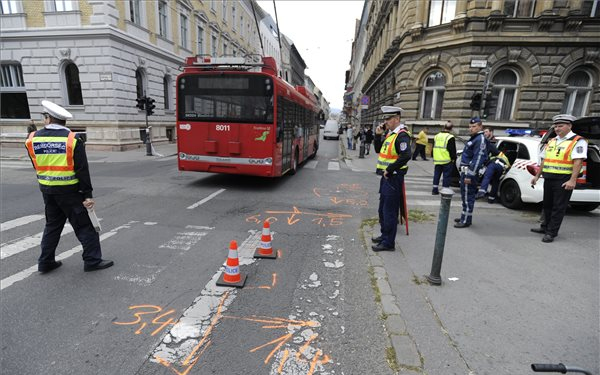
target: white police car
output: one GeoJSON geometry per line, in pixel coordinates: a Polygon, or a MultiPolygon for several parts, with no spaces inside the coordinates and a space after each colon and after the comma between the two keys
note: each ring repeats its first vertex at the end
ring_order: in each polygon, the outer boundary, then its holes
{"type": "MultiPolygon", "coordinates": [[[[539,203],[543,201],[543,179],[534,186],[531,185],[531,180],[539,168],[539,152],[555,134],[551,128],[543,137],[522,136],[512,137],[497,137],[497,148],[505,154],[511,163],[511,167],[500,182],[499,194],[503,205],[513,209],[522,207],[523,203],[539,203]]],[[[578,178],[576,187],[570,199],[570,206],[575,209],[587,211],[593,210],[600,206],[600,117],[589,117],[576,120],[573,124],[572,129],[575,133],[584,137],[588,140],[588,157],[584,164],[584,173],[578,178]]]]}

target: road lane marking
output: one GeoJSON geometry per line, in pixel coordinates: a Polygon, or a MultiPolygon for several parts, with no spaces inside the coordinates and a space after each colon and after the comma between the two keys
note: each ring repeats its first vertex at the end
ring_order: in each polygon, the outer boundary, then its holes
{"type": "MultiPolygon", "coordinates": [[[[31,275],[37,271],[37,264],[26,269],[8,277],[1,280],[0,283],[0,291],[12,285],[16,282],[23,280],[31,275]]],[[[131,221],[128,223],[115,228],[108,232],[100,235],[100,242],[115,235],[119,230],[124,229],[130,229],[132,224],[137,223],[137,221],[131,221]]],[[[79,245],[69,250],[64,252],[56,256],[56,260],[63,260],[81,251],[83,246],[79,245]]]]}
{"type": "Polygon", "coordinates": [[[329,162],[328,163],[328,170],[340,170],[340,167],[339,162],[331,161],[329,162]]]}
{"type": "Polygon", "coordinates": [[[1,232],[34,222],[43,219],[46,215],[42,215],[38,214],[39,215],[30,215],[19,218],[2,223],[0,223],[0,232],[1,232]]]}
{"type": "Polygon", "coordinates": [[[219,190],[205,198],[199,201],[188,207],[186,208],[192,210],[193,209],[201,205],[218,195],[225,191],[227,189],[221,189],[219,190]]]}
{"type": "MultiPolygon", "coordinates": [[[[0,246],[0,259],[4,259],[32,248],[40,245],[43,234],[43,232],[36,233],[37,234],[20,239],[15,242],[2,244],[0,246]]],[[[74,231],[70,224],[65,224],[64,228],[61,234],[61,237],[74,231]]]]}

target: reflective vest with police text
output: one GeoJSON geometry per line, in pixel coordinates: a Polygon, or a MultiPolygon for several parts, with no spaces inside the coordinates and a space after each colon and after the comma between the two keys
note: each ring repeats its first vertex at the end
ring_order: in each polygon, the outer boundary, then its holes
{"type": "Polygon", "coordinates": [[[79,180],[76,178],[74,168],[74,151],[77,141],[73,132],[69,132],[68,136],[36,136],[36,132],[31,132],[26,142],[26,146],[36,171],[38,181],[41,185],[52,186],[61,186],[78,184],[79,180]]]}
{"type": "Polygon", "coordinates": [[[572,174],[573,168],[573,161],[571,157],[571,153],[578,140],[582,139],[582,137],[577,135],[570,139],[563,141],[558,145],[556,138],[551,139],[548,144],[545,151],[545,156],[543,168],[543,173],[562,174],[568,175],[572,174]]]}
{"type": "MultiPolygon", "coordinates": [[[[398,158],[399,155],[396,151],[394,146],[396,139],[400,133],[407,133],[410,138],[410,133],[404,129],[402,129],[397,133],[392,133],[386,137],[381,148],[379,155],[377,164],[376,169],[381,170],[386,170],[388,166],[395,162],[398,158]]],[[[407,169],[408,167],[406,164],[399,169],[407,169]]]]}

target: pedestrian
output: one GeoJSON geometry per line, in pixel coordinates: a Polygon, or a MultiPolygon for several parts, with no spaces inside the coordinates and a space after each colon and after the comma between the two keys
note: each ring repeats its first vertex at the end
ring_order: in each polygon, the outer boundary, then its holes
{"type": "Polygon", "coordinates": [[[456,159],[456,143],[454,135],[451,132],[453,128],[452,122],[448,121],[444,126],[442,131],[435,135],[433,142],[433,152],[434,170],[432,195],[439,195],[439,184],[440,178],[443,174],[442,187],[445,188],[449,188],[452,172],[456,159]]]}
{"type": "Polygon", "coordinates": [[[370,125],[368,125],[366,126],[365,135],[365,155],[369,155],[370,149],[370,147],[373,141],[374,137],[373,132],[370,125]]]}
{"type": "Polygon", "coordinates": [[[428,143],[427,133],[429,128],[425,127],[418,134],[416,138],[415,148],[414,152],[412,156],[412,160],[416,160],[417,155],[421,156],[422,160],[427,161],[426,154],[426,147],[428,143]]]}
{"type": "Polygon", "coordinates": [[[347,129],[347,138],[348,150],[352,150],[353,133],[353,129],[352,126],[348,126],[347,129]]]}
{"type": "Polygon", "coordinates": [[[587,140],[571,131],[572,123],[576,118],[571,115],[561,114],[553,117],[553,126],[557,136],[552,138],[540,155],[542,159],[539,170],[530,182],[535,186],[541,174],[544,178],[543,191],[543,210],[545,217],[540,227],[532,228],[532,232],[544,234],[541,242],[550,243],[557,236],[571,196],[584,161],[587,157],[587,140]]]}
{"type": "Polygon", "coordinates": [[[483,199],[487,194],[487,199],[488,203],[493,204],[497,196],[499,186],[501,177],[509,170],[511,165],[509,159],[500,151],[498,155],[490,157],[485,170],[480,187],[476,195],[476,199],[483,199]],[[492,187],[488,195],[488,186],[492,187]]]}
{"type": "Polygon", "coordinates": [[[362,129],[358,129],[358,128],[359,127],[355,128],[353,134],[354,132],[354,137],[353,150],[356,150],[356,147],[358,142],[360,138],[362,133],[362,129]]]}
{"type": "Polygon", "coordinates": [[[461,218],[456,218],[454,228],[465,228],[472,225],[472,217],[475,201],[480,170],[484,166],[487,161],[490,150],[489,142],[485,137],[483,133],[483,126],[480,117],[474,117],[470,120],[469,129],[471,136],[464,149],[461,157],[460,168],[460,183],[462,206],[461,218]]]}
{"type": "Polygon", "coordinates": [[[411,135],[400,121],[402,108],[393,106],[384,106],[380,108],[384,115],[384,126],[377,126],[375,140],[375,150],[379,155],[377,166],[377,174],[381,175],[379,191],[380,198],[378,211],[381,235],[371,240],[375,243],[372,247],[373,251],[394,251],[400,205],[401,203],[404,178],[408,168],[407,164],[411,157],[411,135]]]}
{"type": "Polygon", "coordinates": [[[71,113],[53,102],[42,100],[45,127],[30,134],[26,142],[28,153],[36,172],[39,185],[44,201],[46,222],[41,242],[41,254],[38,260],[38,272],[47,273],[61,266],[63,262],[55,260],[55,252],[67,218],[83,248],[84,272],[108,268],[113,265],[113,261],[102,259],[99,237],[90,220],[87,209],[92,209],[95,204],[92,195],[92,188],[84,142],[64,125],[72,117],[71,113]]]}

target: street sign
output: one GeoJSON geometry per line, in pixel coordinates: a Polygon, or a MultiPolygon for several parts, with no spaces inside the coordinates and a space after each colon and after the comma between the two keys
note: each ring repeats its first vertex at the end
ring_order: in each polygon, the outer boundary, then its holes
{"type": "Polygon", "coordinates": [[[471,60],[471,64],[470,66],[474,68],[485,68],[487,65],[487,61],[485,60],[471,60]]]}

